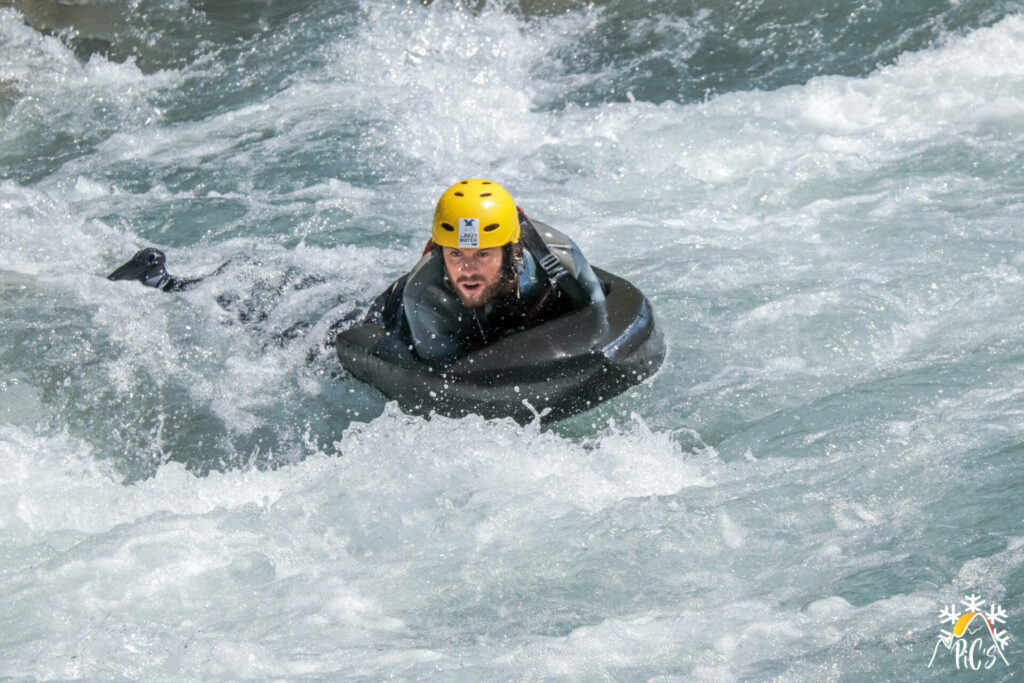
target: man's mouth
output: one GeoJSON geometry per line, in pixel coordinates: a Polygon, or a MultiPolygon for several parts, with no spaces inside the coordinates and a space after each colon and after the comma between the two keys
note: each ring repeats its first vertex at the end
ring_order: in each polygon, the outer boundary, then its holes
{"type": "Polygon", "coordinates": [[[457,282],[457,285],[464,291],[471,294],[480,291],[484,286],[484,282],[481,280],[463,280],[457,282]]]}

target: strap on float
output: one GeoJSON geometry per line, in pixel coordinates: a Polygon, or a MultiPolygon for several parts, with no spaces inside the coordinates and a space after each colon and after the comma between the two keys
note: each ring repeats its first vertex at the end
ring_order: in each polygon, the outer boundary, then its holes
{"type": "Polygon", "coordinates": [[[569,298],[575,308],[581,308],[591,303],[590,295],[575,276],[571,274],[543,240],[530,220],[522,210],[518,208],[521,230],[521,238],[525,247],[544,271],[552,283],[569,298]]]}

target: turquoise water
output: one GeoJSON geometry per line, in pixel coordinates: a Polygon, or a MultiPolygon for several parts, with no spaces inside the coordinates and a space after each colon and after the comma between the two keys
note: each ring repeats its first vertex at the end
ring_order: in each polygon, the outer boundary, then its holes
{"type": "Polygon", "coordinates": [[[0,677],[84,679],[802,680],[1005,680],[1020,674],[1024,625],[1024,313],[1024,4],[1017,2],[638,2],[480,3],[83,0],[79,3],[0,1],[0,360],[0,677]],[[323,343],[331,321],[359,316],[373,296],[417,260],[436,198],[452,181],[477,174],[501,180],[530,214],[571,234],[595,264],[628,277],[651,297],[670,355],[654,379],[591,412],[552,426],[408,416],[344,373],[323,343]],[[929,668],[947,609],[973,594],[1005,609],[1005,662],[966,673],[944,649],[929,668]],[[143,245],[165,249],[172,273],[195,277],[229,262],[222,275],[176,297],[103,277],[143,245]]]}

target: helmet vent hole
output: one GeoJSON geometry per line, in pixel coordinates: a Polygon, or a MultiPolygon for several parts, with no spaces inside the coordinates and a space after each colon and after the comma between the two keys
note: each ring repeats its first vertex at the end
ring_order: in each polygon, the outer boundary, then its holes
{"type": "Polygon", "coordinates": [[[491,232],[499,228],[501,224],[495,223],[485,226],[483,229],[484,232],[491,232]]]}
{"type": "Polygon", "coordinates": [[[465,195],[461,192],[458,191],[454,193],[454,195],[459,197],[463,197],[465,195]]]}
{"type": "Polygon", "coordinates": [[[454,226],[450,224],[445,222],[446,223],[441,223],[441,227],[446,230],[450,232],[454,232],[455,230],[454,226]]]}
{"type": "Polygon", "coordinates": [[[480,194],[480,198],[489,197],[493,194],[490,192],[484,192],[480,194]]]}

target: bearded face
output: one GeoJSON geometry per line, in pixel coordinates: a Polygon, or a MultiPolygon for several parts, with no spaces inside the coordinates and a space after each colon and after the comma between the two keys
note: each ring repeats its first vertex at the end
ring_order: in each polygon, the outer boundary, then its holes
{"type": "Polygon", "coordinates": [[[461,302],[467,307],[476,308],[483,306],[487,303],[508,284],[502,277],[503,247],[482,248],[478,249],[443,247],[443,254],[445,266],[448,276],[461,302]]]}

